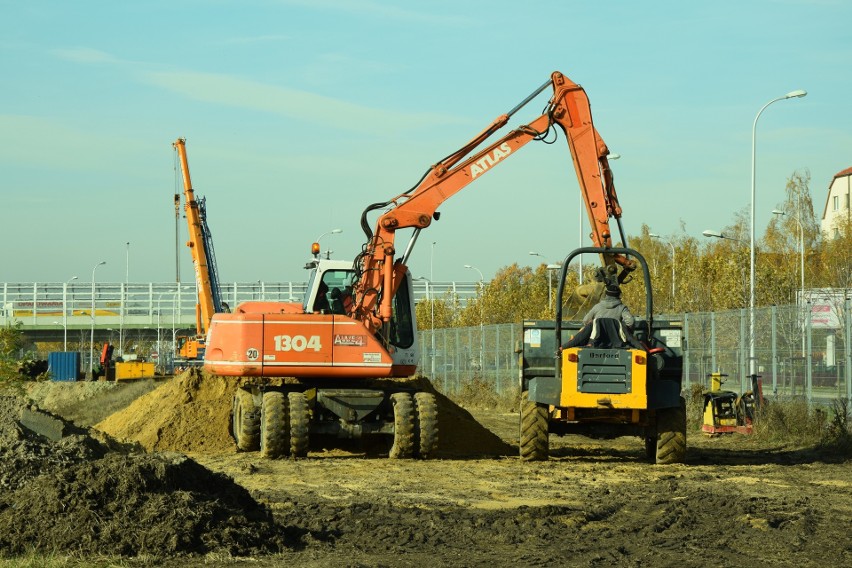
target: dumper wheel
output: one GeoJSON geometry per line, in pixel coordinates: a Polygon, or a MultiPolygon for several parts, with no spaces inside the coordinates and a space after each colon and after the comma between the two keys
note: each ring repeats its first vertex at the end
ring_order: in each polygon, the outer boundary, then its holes
{"type": "Polygon", "coordinates": [[[681,397],[679,406],[658,410],[657,417],[656,458],[656,464],[671,464],[684,462],[686,454],[686,407],[685,400],[681,397]]]}
{"type": "Polygon", "coordinates": [[[521,461],[532,461],[547,460],[549,453],[549,412],[547,407],[528,399],[528,392],[524,391],[522,395],[520,414],[520,433],[519,440],[521,461]]]}
{"type": "Polygon", "coordinates": [[[432,457],[437,446],[439,433],[438,428],[438,415],[436,398],[433,394],[424,392],[419,392],[414,395],[415,413],[415,456],[425,459],[432,457]]]}
{"type": "Polygon", "coordinates": [[[389,453],[389,458],[394,459],[404,459],[412,457],[414,450],[414,419],[413,404],[411,394],[407,393],[395,393],[390,396],[393,407],[394,423],[393,443],[389,453]]]}
{"type": "Polygon", "coordinates": [[[255,451],[259,449],[260,427],[260,409],[256,408],[253,398],[250,392],[239,389],[234,396],[234,404],[232,420],[232,432],[239,450],[244,451],[255,451]]]}
{"type": "Polygon", "coordinates": [[[260,452],[262,457],[269,458],[278,458],[290,452],[288,443],[289,433],[287,399],[284,393],[271,391],[263,393],[260,426],[260,452]]]}
{"type": "Polygon", "coordinates": [[[308,452],[310,412],[306,396],[301,392],[291,392],[288,395],[289,411],[290,454],[294,457],[306,457],[308,452]]]}

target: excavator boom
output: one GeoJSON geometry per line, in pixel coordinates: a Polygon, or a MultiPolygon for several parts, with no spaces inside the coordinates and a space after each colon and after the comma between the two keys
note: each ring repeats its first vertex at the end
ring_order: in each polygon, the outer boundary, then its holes
{"type": "MultiPolygon", "coordinates": [[[[396,259],[395,232],[412,227],[416,233],[430,225],[438,207],[445,201],[491,170],[531,141],[544,140],[556,124],[565,134],[590,223],[592,241],[596,247],[609,248],[613,244],[609,223],[611,218],[619,219],[622,213],[615,190],[607,156],[610,152],[594,127],[588,97],[583,89],[559,72],[554,72],[549,80],[508,113],[497,118],[484,130],[461,148],[431,167],[416,186],[386,202],[374,204],[367,208],[362,216],[362,222],[368,241],[355,263],[359,272],[353,295],[354,299],[351,315],[377,334],[392,316],[392,302],[405,268],[406,258],[396,259]],[[491,135],[507,124],[511,116],[550,85],[553,93],[544,113],[533,121],[512,131],[484,148],[479,149],[491,135]],[[379,209],[387,209],[378,218],[374,231],[370,231],[365,215],[379,209]]],[[[621,265],[623,275],[634,269],[636,263],[623,255],[603,253],[601,258],[606,266],[621,265]]]]}

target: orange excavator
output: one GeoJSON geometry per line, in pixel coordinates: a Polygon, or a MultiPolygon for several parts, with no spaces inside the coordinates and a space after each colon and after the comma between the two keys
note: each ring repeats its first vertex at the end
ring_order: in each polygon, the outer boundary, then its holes
{"type": "Polygon", "coordinates": [[[506,114],[502,115],[466,144],[429,168],[411,189],[386,201],[369,205],[360,218],[367,239],[354,263],[320,258],[318,244],[314,242],[307,292],[302,303],[245,302],[229,314],[214,314],[208,332],[204,368],[209,372],[243,379],[233,401],[232,432],[240,450],[259,450],[264,457],[305,456],[311,434],[343,437],[386,435],[391,441],[389,454],[391,458],[432,457],[439,437],[435,396],[392,379],[413,376],[419,358],[411,276],[406,265],[421,231],[439,218],[438,206],[532,141],[553,142],[558,126],[565,134],[592,229],[592,240],[606,266],[619,270],[619,282],[635,267],[634,261],[620,253],[606,252],[613,242],[609,226],[610,218],[620,219],[621,212],[607,159],[608,149],[594,127],[585,90],[558,72],[506,114]],[[506,125],[512,116],[550,86],[553,92],[543,114],[486,146],[486,140],[506,125]],[[412,231],[402,255],[397,255],[396,235],[405,228],[412,231]],[[380,211],[373,230],[367,216],[380,211]]]}
{"type": "MultiPolygon", "coordinates": [[[[206,347],[206,335],[214,314],[226,311],[226,306],[222,299],[211,234],[207,222],[205,197],[197,201],[192,185],[186,151],[186,140],[178,138],[173,144],[179,160],[182,174],[184,191],[184,209],[187,222],[189,239],[186,244],[191,253],[196,281],[197,298],[196,307],[196,336],[177,336],[176,341],[174,364],[177,369],[202,366],[206,347]]],[[[175,209],[179,210],[180,195],[175,193],[175,209]]]]}

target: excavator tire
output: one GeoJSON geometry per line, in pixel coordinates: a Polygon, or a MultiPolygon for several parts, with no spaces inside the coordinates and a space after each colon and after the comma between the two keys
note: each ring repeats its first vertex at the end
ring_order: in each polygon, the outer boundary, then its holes
{"type": "Polygon", "coordinates": [[[527,391],[523,391],[521,399],[520,420],[520,456],[522,461],[538,461],[547,460],[549,456],[549,412],[547,407],[529,400],[527,391]]]}
{"type": "Polygon", "coordinates": [[[686,454],[686,401],[681,397],[679,406],[658,411],[657,416],[656,459],[656,464],[671,464],[684,462],[686,454]]]}
{"type": "Polygon", "coordinates": [[[260,455],[265,458],[279,458],[289,453],[289,447],[288,440],[289,436],[287,398],[283,392],[270,391],[264,393],[262,400],[260,434],[260,455]]]}
{"type": "Polygon", "coordinates": [[[419,392],[414,395],[415,415],[415,455],[423,459],[427,459],[432,457],[437,446],[439,433],[438,426],[438,419],[437,402],[434,394],[423,392],[419,392]]]}
{"type": "Polygon", "coordinates": [[[292,457],[306,457],[308,452],[310,412],[306,396],[301,392],[288,392],[289,415],[290,453],[292,457]]]}
{"type": "Polygon", "coordinates": [[[390,396],[393,407],[394,425],[393,443],[389,453],[389,458],[394,459],[406,459],[412,457],[414,450],[414,415],[412,397],[410,393],[395,393],[390,396]]]}
{"type": "Polygon", "coordinates": [[[260,410],[256,408],[251,393],[243,390],[237,390],[234,399],[234,404],[232,420],[232,432],[237,445],[240,451],[255,451],[259,449],[260,443],[260,410]]]}

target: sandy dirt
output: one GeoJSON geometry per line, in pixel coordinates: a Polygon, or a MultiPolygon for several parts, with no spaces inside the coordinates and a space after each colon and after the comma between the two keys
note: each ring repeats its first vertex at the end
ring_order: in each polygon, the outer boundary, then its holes
{"type": "MultiPolygon", "coordinates": [[[[687,464],[668,466],[648,465],[640,440],[625,438],[602,442],[579,437],[551,438],[552,460],[542,463],[521,463],[517,456],[517,414],[462,410],[444,397],[439,398],[442,442],[438,460],[388,460],[365,453],[356,443],[343,448],[314,446],[306,459],[263,460],[257,453],[235,453],[227,433],[231,384],[180,376],[140,396],[98,424],[98,428],[123,441],[140,444],[155,456],[172,456],[172,450],[188,455],[194,477],[205,480],[199,499],[211,509],[219,501],[232,509],[227,514],[257,523],[255,531],[271,542],[269,548],[226,524],[204,542],[191,530],[186,534],[204,545],[194,549],[162,550],[157,564],[191,567],[203,559],[207,565],[298,566],[542,566],[557,563],[576,566],[852,566],[852,470],[849,459],[811,448],[761,447],[742,436],[709,439],[690,433],[687,464]],[[228,488],[227,497],[216,497],[216,485],[228,488]]],[[[117,475],[126,459],[96,454],[72,460],[64,470],[62,491],[82,490],[86,484],[68,484],[80,476],[117,475]]],[[[162,472],[150,491],[181,491],[192,497],[186,484],[174,487],[165,482],[174,478],[162,472]]],[[[39,479],[17,479],[18,492],[44,483],[39,479]]],[[[119,393],[107,388],[90,399],[121,400],[119,393]]],[[[0,540],[0,549],[6,556],[15,551],[0,540]]],[[[54,399],[49,402],[58,408],[71,403],[54,399]]],[[[184,464],[162,457],[155,463],[184,464]]],[[[89,499],[110,506],[111,498],[89,499]]],[[[152,514],[144,508],[129,514],[152,514]]],[[[51,553],[69,551],[58,545],[51,553]]],[[[43,406],[49,398],[40,393],[43,406]]]]}

